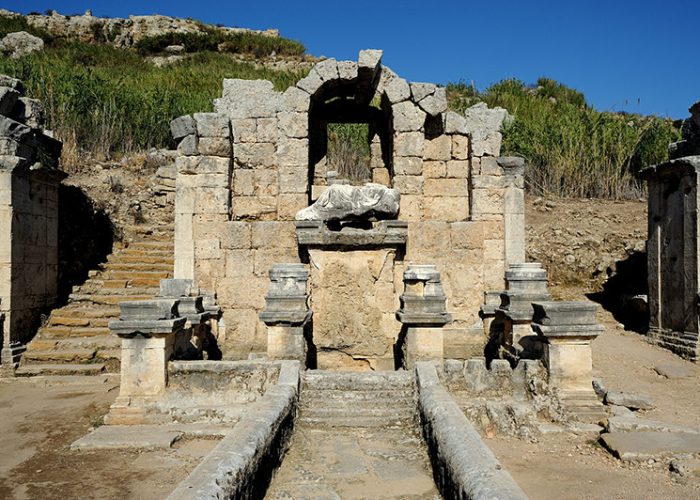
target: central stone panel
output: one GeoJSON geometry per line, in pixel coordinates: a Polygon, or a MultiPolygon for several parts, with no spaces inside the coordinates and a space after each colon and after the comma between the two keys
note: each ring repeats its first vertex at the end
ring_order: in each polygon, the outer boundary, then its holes
{"type": "Polygon", "coordinates": [[[395,349],[402,326],[394,316],[399,305],[398,297],[402,290],[403,256],[407,230],[406,223],[399,221],[378,221],[365,230],[350,225],[333,231],[322,221],[298,221],[297,236],[300,246],[307,252],[310,270],[310,305],[313,312],[312,342],[316,352],[317,368],[329,370],[393,370],[395,366],[395,349]]]}

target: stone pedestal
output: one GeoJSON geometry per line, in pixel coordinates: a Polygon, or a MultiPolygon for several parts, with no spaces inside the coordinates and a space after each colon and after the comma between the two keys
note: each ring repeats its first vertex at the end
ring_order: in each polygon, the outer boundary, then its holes
{"type": "Polygon", "coordinates": [[[537,359],[543,354],[539,340],[534,337],[531,325],[533,312],[532,303],[538,301],[547,301],[551,299],[547,286],[547,274],[540,263],[520,263],[511,265],[506,272],[507,290],[500,294],[501,302],[495,313],[495,319],[503,323],[503,337],[501,341],[506,355],[515,359],[537,359]]]}
{"type": "Polygon", "coordinates": [[[435,265],[409,265],[403,275],[404,283],[404,291],[400,298],[401,308],[396,314],[398,320],[402,323],[405,334],[405,368],[412,369],[418,361],[442,361],[444,357],[444,336],[443,327],[452,321],[451,315],[446,312],[446,297],[443,290],[439,273],[435,265]]]}
{"type": "Polygon", "coordinates": [[[167,365],[174,353],[176,334],[184,328],[187,321],[185,317],[178,317],[178,299],[157,299],[148,301],[120,302],[120,320],[109,321],[109,329],[122,339],[120,395],[112,406],[107,421],[112,424],[123,423],[138,423],[142,421],[144,403],[162,394],[167,386],[167,365]]]}
{"type": "Polygon", "coordinates": [[[269,359],[294,359],[305,362],[307,350],[304,334],[305,328],[312,317],[312,313],[308,306],[308,298],[307,285],[309,274],[303,264],[275,264],[269,272],[270,280],[269,292],[266,296],[266,307],[260,314],[260,319],[268,326],[268,342],[267,351],[269,359]]]}
{"type": "Polygon", "coordinates": [[[592,387],[592,363],[591,342],[605,330],[597,323],[595,315],[596,309],[595,305],[587,302],[540,302],[534,304],[533,329],[545,339],[543,360],[548,369],[550,387],[554,388],[565,407],[582,420],[595,420],[603,417],[605,413],[592,387]]]}

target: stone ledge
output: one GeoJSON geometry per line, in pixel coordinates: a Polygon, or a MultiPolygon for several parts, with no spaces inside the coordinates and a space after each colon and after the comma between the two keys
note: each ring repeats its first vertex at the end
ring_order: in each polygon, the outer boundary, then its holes
{"type": "Polygon", "coordinates": [[[445,498],[496,499],[527,499],[525,494],[488,448],[453,399],[440,383],[435,365],[421,362],[416,364],[416,376],[419,392],[419,405],[424,435],[430,451],[434,469],[438,469],[444,472],[439,479],[438,487],[445,498]]]}
{"type": "Polygon", "coordinates": [[[296,221],[296,233],[299,246],[312,247],[351,247],[355,248],[380,247],[402,247],[406,245],[408,234],[408,223],[404,221],[392,220],[384,220],[374,223],[372,229],[363,229],[350,226],[346,226],[337,231],[331,230],[323,221],[296,221]]]}

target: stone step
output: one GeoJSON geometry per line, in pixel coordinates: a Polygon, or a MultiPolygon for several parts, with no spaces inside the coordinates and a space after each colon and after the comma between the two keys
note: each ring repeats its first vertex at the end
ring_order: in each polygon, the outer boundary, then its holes
{"type": "Polygon", "coordinates": [[[119,348],[121,345],[121,339],[115,335],[109,334],[89,337],[73,337],[46,339],[44,338],[35,338],[27,345],[27,352],[39,351],[53,349],[73,349],[77,348],[90,349],[98,349],[119,348]]]}
{"type": "Polygon", "coordinates": [[[105,272],[104,277],[105,279],[124,280],[135,280],[139,279],[148,280],[157,280],[159,284],[160,279],[166,279],[171,276],[171,272],[162,270],[158,271],[135,271],[114,270],[105,272]]]}
{"type": "Polygon", "coordinates": [[[389,421],[397,419],[413,418],[416,413],[416,405],[408,405],[394,406],[392,401],[381,407],[357,407],[335,408],[301,408],[300,417],[304,418],[316,418],[331,419],[338,418],[342,419],[347,418],[364,418],[371,417],[382,418],[389,421]]]}
{"type": "Polygon", "coordinates": [[[405,417],[388,419],[384,417],[375,417],[371,416],[365,417],[332,417],[328,418],[320,417],[307,417],[301,416],[298,420],[299,424],[316,427],[345,428],[356,428],[373,427],[384,428],[409,427],[414,425],[414,417],[405,417]]]}
{"type": "Polygon", "coordinates": [[[86,307],[84,304],[72,303],[64,307],[53,311],[53,314],[63,317],[69,317],[88,318],[93,319],[118,317],[120,313],[120,309],[118,307],[108,306],[92,306],[86,307]]]}
{"type": "Polygon", "coordinates": [[[170,276],[173,271],[173,264],[128,262],[109,262],[103,267],[107,272],[122,271],[137,272],[142,271],[164,271],[169,273],[170,276]]]}
{"type": "Polygon", "coordinates": [[[399,406],[404,407],[415,407],[416,399],[412,392],[393,394],[387,396],[385,391],[316,391],[304,390],[301,395],[300,402],[300,407],[319,408],[341,408],[373,407],[389,405],[393,407],[399,406]]]}
{"type": "Polygon", "coordinates": [[[60,349],[38,350],[28,349],[24,354],[22,358],[23,362],[27,363],[48,362],[59,362],[63,363],[80,362],[86,362],[91,360],[95,357],[96,349],[83,349],[60,349]]]}
{"type": "Polygon", "coordinates": [[[397,371],[371,372],[341,372],[309,371],[304,374],[302,381],[302,389],[327,390],[342,390],[346,391],[361,390],[365,390],[410,389],[414,387],[413,372],[397,371]]]}
{"type": "Polygon", "coordinates": [[[55,312],[50,315],[48,326],[65,326],[74,327],[85,326],[89,326],[91,319],[86,317],[81,317],[77,315],[64,316],[60,316],[55,312]]]}
{"type": "Polygon", "coordinates": [[[106,304],[117,305],[121,302],[128,301],[132,301],[149,300],[153,298],[154,294],[130,295],[123,295],[119,294],[115,295],[89,294],[79,293],[81,294],[71,294],[69,299],[79,302],[91,302],[97,304],[106,304]]]}
{"type": "Polygon", "coordinates": [[[134,295],[150,295],[151,297],[156,296],[159,292],[159,288],[128,287],[116,289],[107,289],[97,284],[93,283],[88,285],[83,285],[77,293],[78,295],[85,294],[92,294],[96,296],[105,295],[121,295],[128,298],[123,299],[126,300],[131,300],[127,297],[134,295]]]}
{"type": "Polygon", "coordinates": [[[173,265],[174,261],[172,255],[168,256],[150,255],[148,251],[143,253],[133,254],[124,253],[117,255],[111,255],[108,259],[108,263],[133,263],[156,264],[162,264],[173,265]]]}
{"type": "Polygon", "coordinates": [[[63,364],[38,364],[21,366],[16,370],[15,375],[21,377],[30,377],[42,375],[96,375],[103,372],[105,368],[103,364],[98,363],[80,364],[75,364],[65,363],[63,364]]]}
{"type": "Polygon", "coordinates": [[[109,329],[104,327],[65,327],[51,326],[49,327],[43,327],[39,329],[38,335],[44,339],[52,339],[70,337],[91,337],[105,335],[109,335],[109,329]]]}

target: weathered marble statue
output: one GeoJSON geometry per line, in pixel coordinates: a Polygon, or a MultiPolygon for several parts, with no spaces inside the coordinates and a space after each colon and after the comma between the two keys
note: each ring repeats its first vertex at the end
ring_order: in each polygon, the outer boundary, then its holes
{"type": "Polygon", "coordinates": [[[379,184],[369,183],[362,186],[355,186],[340,184],[330,185],[314,204],[299,211],[295,216],[296,220],[336,220],[382,218],[393,218],[398,214],[400,198],[399,191],[379,184]]]}

